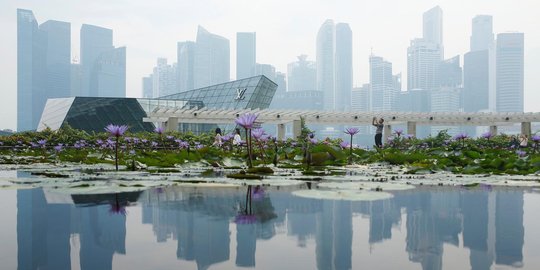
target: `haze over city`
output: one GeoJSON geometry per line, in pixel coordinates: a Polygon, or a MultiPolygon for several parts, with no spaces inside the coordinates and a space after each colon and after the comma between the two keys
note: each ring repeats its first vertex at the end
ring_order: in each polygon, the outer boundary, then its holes
{"type": "Polygon", "coordinates": [[[0,128],[16,129],[17,79],[17,8],[32,10],[39,24],[49,20],[71,22],[71,57],[79,60],[79,31],[82,24],[91,24],[113,29],[115,47],[127,46],[126,67],[126,94],[130,97],[142,97],[141,78],[151,73],[158,57],[166,57],[170,63],[176,62],[177,42],[195,40],[198,25],[205,27],[211,33],[225,37],[230,40],[230,79],[236,79],[236,32],[257,32],[257,62],[275,66],[277,71],[287,73],[287,64],[296,61],[298,55],[308,54],[308,60],[315,61],[317,31],[328,18],[338,23],[348,23],[352,31],[353,43],[353,86],[369,83],[369,55],[373,53],[393,63],[393,73],[403,73],[402,90],[407,88],[407,48],[412,40],[422,36],[422,13],[438,5],[443,11],[443,39],[445,60],[460,54],[463,64],[463,54],[469,51],[472,18],[480,14],[493,16],[493,30],[495,34],[513,31],[525,33],[525,111],[540,111],[540,104],[534,102],[540,98],[540,79],[535,75],[540,68],[540,19],[536,14],[540,4],[535,0],[519,1],[431,1],[425,0],[412,2],[392,0],[385,0],[359,3],[355,1],[214,1],[210,0],[181,2],[164,0],[154,1],[41,1],[3,1],[0,5],[0,22],[5,33],[0,51],[2,77],[0,84],[4,98],[0,100],[1,113],[0,128]]]}

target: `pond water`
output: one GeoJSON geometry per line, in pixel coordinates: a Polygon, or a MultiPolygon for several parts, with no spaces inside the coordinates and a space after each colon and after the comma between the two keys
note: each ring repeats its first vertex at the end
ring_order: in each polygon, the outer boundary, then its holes
{"type": "Polygon", "coordinates": [[[0,255],[1,269],[228,269],[244,268],[271,269],[540,269],[540,194],[537,189],[508,187],[493,188],[419,187],[411,190],[391,191],[393,197],[374,201],[356,201],[308,198],[294,195],[294,190],[309,189],[307,185],[276,187],[237,186],[233,187],[177,186],[114,194],[72,195],[41,188],[12,190],[0,190],[0,255]]]}

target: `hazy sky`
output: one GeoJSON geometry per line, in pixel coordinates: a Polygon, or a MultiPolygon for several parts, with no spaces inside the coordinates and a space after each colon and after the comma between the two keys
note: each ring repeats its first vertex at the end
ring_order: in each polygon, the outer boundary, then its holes
{"type": "Polygon", "coordinates": [[[79,31],[83,22],[113,29],[115,46],[127,46],[127,95],[131,97],[141,97],[141,78],[151,72],[157,57],[165,57],[174,63],[176,58],[176,45],[178,41],[195,40],[197,25],[202,25],[210,32],[229,38],[231,46],[231,78],[235,79],[236,53],[236,32],[257,31],[257,62],[275,65],[278,71],[285,72],[288,63],[295,61],[298,55],[307,54],[311,60],[315,60],[315,41],[318,28],[327,19],[348,23],[353,31],[353,45],[354,85],[358,86],[369,81],[368,58],[371,51],[393,63],[393,73],[401,72],[406,79],[406,50],[411,39],[422,36],[422,13],[438,4],[443,9],[445,58],[463,54],[468,51],[472,17],[479,14],[494,15],[494,33],[517,31],[525,33],[525,111],[540,111],[540,30],[540,0],[416,0],[412,1],[396,0],[374,0],[370,1],[342,0],[151,0],[0,0],[0,25],[2,32],[2,41],[0,45],[0,90],[2,94],[0,101],[0,128],[16,128],[16,51],[17,8],[31,9],[40,24],[50,19],[71,22],[72,30],[72,57],[79,58],[79,31]]]}

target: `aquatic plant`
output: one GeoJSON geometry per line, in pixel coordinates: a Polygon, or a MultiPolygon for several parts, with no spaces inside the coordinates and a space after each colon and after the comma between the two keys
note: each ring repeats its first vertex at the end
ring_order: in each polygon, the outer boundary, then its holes
{"type": "Polygon", "coordinates": [[[345,130],[345,133],[350,135],[350,149],[349,153],[348,164],[352,164],[353,144],[353,136],[357,134],[359,131],[359,129],[358,128],[350,127],[345,130]]]}
{"type": "Polygon", "coordinates": [[[122,125],[118,126],[118,125],[109,124],[109,125],[105,127],[105,131],[106,131],[111,135],[115,137],[116,137],[116,141],[114,145],[115,151],[115,166],[117,172],[118,170],[118,156],[119,138],[124,135],[124,133],[128,130],[128,126],[126,125],[122,125]]]}
{"type": "Polygon", "coordinates": [[[246,114],[239,116],[235,121],[235,123],[241,126],[245,129],[246,137],[246,143],[248,155],[248,166],[250,169],[253,165],[252,160],[252,146],[251,133],[250,131],[253,127],[258,116],[258,115],[250,113],[246,113],[246,114]]]}

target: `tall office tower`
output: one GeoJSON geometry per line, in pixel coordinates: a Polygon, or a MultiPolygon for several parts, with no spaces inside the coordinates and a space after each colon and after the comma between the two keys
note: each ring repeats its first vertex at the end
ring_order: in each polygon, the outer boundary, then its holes
{"type": "Polygon", "coordinates": [[[257,63],[254,68],[253,70],[253,74],[254,76],[263,75],[270,79],[271,80],[275,80],[276,75],[276,71],[275,67],[269,64],[261,64],[257,63]]]}
{"type": "Polygon", "coordinates": [[[36,129],[47,98],[68,97],[70,93],[71,59],[70,48],[71,44],[70,23],[55,21],[47,21],[39,26],[31,10],[17,9],[17,16],[17,106],[17,131],[23,131],[36,129]]]}
{"type": "Polygon", "coordinates": [[[496,60],[496,108],[498,112],[524,112],[524,33],[502,33],[497,35],[496,60]]]}
{"type": "Polygon", "coordinates": [[[353,89],[351,93],[351,109],[354,111],[364,112],[371,111],[371,99],[370,97],[371,87],[369,84],[365,84],[361,87],[357,87],[353,89]]]}
{"type": "Polygon", "coordinates": [[[494,36],[492,28],[492,16],[486,15],[477,15],[472,20],[472,34],[470,38],[470,51],[464,55],[463,78],[464,83],[463,98],[463,107],[465,112],[477,112],[491,110],[494,106],[493,101],[495,97],[495,59],[494,36]]]}
{"type": "Polygon", "coordinates": [[[68,96],[74,97],[80,95],[82,87],[82,66],[77,62],[75,62],[71,64],[71,75],[70,82],[71,80],[70,95],[68,96]]]}
{"type": "Polygon", "coordinates": [[[444,56],[443,51],[443,14],[442,9],[438,6],[437,6],[427,11],[423,14],[423,39],[429,42],[435,43],[440,46],[441,52],[440,59],[442,60],[444,56]]]}
{"type": "Polygon", "coordinates": [[[412,40],[408,49],[407,62],[407,90],[418,89],[431,90],[439,88],[440,84],[440,64],[442,53],[441,47],[438,44],[421,39],[412,40]]]}
{"type": "Polygon", "coordinates": [[[154,67],[152,75],[152,97],[160,97],[174,94],[178,93],[177,82],[177,66],[167,64],[167,59],[163,58],[158,58],[156,67],[154,67]]]}
{"type": "Polygon", "coordinates": [[[400,91],[401,93],[402,87],[402,76],[401,71],[400,73],[393,75],[393,87],[398,93],[398,95],[400,91]]]}
{"type": "Polygon", "coordinates": [[[276,90],[276,94],[274,95],[281,95],[285,94],[286,91],[287,93],[286,74],[278,71],[275,75],[274,81],[278,86],[276,90]]]}
{"type": "Polygon", "coordinates": [[[113,45],[113,30],[93,25],[82,24],[80,36],[81,36],[80,47],[82,71],[82,84],[80,96],[113,97],[126,97],[126,47],[115,48],[113,45]]]}
{"type": "Polygon", "coordinates": [[[323,93],[323,106],[324,110],[335,110],[335,93],[334,89],[335,83],[335,29],[333,20],[326,20],[320,28],[317,35],[316,53],[317,75],[317,90],[322,91],[323,93]]]}
{"type": "Polygon", "coordinates": [[[460,56],[458,55],[454,57],[440,62],[440,87],[462,87],[462,69],[460,63],[460,56]]]}
{"type": "Polygon", "coordinates": [[[351,107],[351,92],[353,87],[352,48],[352,32],[348,24],[344,23],[337,23],[335,33],[336,40],[335,43],[336,52],[335,50],[335,95],[336,99],[335,104],[335,109],[342,111],[350,111],[351,107]]]}
{"type": "Polygon", "coordinates": [[[472,20],[472,34],[470,38],[470,51],[478,51],[490,49],[494,42],[493,24],[493,20],[492,16],[488,15],[476,15],[472,20]]]}
{"type": "Polygon", "coordinates": [[[178,88],[179,92],[187,91],[194,89],[194,67],[195,51],[196,43],[191,41],[184,42],[178,42],[177,47],[177,74],[178,88]]]}
{"type": "Polygon", "coordinates": [[[142,94],[143,98],[155,98],[153,95],[153,74],[149,74],[147,77],[143,77],[142,80],[142,94]]]}
{"type": "Polygon", "coordinates": [[[256,32],[237,32],[237,38],[236,65],[236,76],[237,80],[249,77],[253,75],[253,71],[255,67],[256,63],[256,32]]]}
{"type": "MultiPolygon", "coordinates": [[[[443,86],[439,89],[431,91],[431,112],[457,112],[461,111],[462,88],[458,87],[447,86],[443,86]]],[[[448,126],[435,126],[431,128],[431,135],[436,136],[440,131],[447,130],[450,135],[456,135],[462,130],[458,127],[448,126]]],[[[467,134],[471,135],[470,133],[467,134]]]]}
{"type": "Polygon", "coordinates": [[[223,37],[213,34],[212,34],[199,25],[197,35],[194,64],[194,88],[199,88],[222,83],[230,81],[230,51],[229,40],[223,37]]]}
{"type": "Polygon", "coordinates": [[[343,111],[350,110],[350,97],[352,89],[352,33],[348,24],[342,23],[335,25],[332,20],[327,20],[320,28],[317,37],[317,90],[324,92],[324,110],[338,110],[343,111]]]}
{"type": "Polygon", "coordinates": [[[311,61],[307,61],[307,55],[298,55],[298,61],[290,63],[288,65],[287,77],[288,81],[288,91],[312,91],[317,89],[317,71],[315,62],[311,61]]]}
{"type": "Polygon", "coordinates": [[[96,60],[92,72],[92,76],[90,82],[91,93],[94,93],[93,96],[104,97],[126,97],[126,47],[119,47],[102,53],[96,60]]]}
{"type": "Polygon", "coordinates": [[[480,50],[478,51],[473,51],[469,52],[464,55],[464,60],[463,77],[464,81],[463,104],[464,111],[469,112],[475,112],[484,111],[489,109],[490,84],[489,63],[489,50],[480,50]]]}
{"type": "Polygon", "coordinates": [[[391,111],[395,109],[395,103],[397,95],[397,90],[393,86],[392,63],[386,61],[381,57],[371,55],[369,59],[370,65],[370,80],[371,92],[370,94],[372,99],[371,104],[371,110],[376,111],[391,111]]]}

